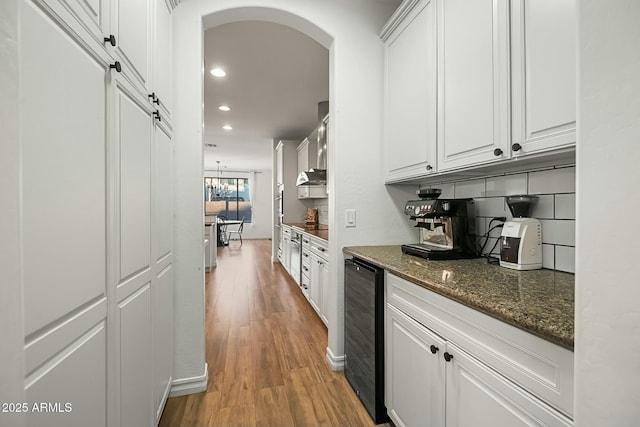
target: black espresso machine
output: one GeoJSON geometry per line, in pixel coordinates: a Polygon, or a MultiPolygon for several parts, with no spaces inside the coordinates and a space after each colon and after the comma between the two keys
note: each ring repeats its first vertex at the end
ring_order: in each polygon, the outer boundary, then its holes
{"type": "Polygon", "coordinates": [[[432,260],[445,260],[471,258],[477,258],[474,203],[472,198],[460,199],[439,199],[441,189],[424,189],[417,194],[422,199],[407,201],[404,211],[415,223],[420,232],[419,244],[405,244],[401,246],[403,253],[413,255],[432,260]]]}

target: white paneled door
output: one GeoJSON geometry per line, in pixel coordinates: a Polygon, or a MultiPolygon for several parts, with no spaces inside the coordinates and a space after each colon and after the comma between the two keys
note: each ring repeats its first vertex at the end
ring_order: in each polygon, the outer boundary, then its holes
{"type": "Polygon", "coordinates": [[[509,156],[509,27],[509,9],[507,0],[438,0],[438,167],[440,171],[500,160],[509,156]]]}
{"type": "Polygon", "coordinates": [[[172,190],[173,178],[172,157],[173,149],[170,134],[162,127],[156,124],[153,145],[153,176],[152,191],[154,203],[152,210],[153,225],[152,242],[153,276],[152,284],[153,352],[153,406],[156,422],[159,421],[164,404],[170,390],[172,376],[173,352],[173,264],[172,238],[173,224],[172,218],[173,194],[172,190]]]}
{"type": "Polygon", "coordinates": [[[410,12],[408,17],[386,38],[385,63],[385,126],[384,137],[385,159],[385,180],[389,182],[426,174],[436,171],[436,86],[436,0],[423,0],[410,12]]]}
{"type": "Polygon", "coordinates": [[[107,370],[106,366],[107,331],[107,197],[106,80],[108,76],[108,64],[84,44],[77,43],[34,3],[21,2],[20,33],[21,77],[20,132],[22,152],[22,233],[25,342],[25,389],[29,404],[52,403],[53,407],[42,408],[46,413],[29,408],[28,425],[33,426],[106,425],[107,370]]]}
{"type": "Polygon", "coordinates": [[[112,24],[113,32],[117,39],[116,49],[123,62],[123,72],[136,84],[148,90],[150,81],[150,41],[151,37],[150,18],[150,0],[112,0],[112,4],[115,9],[115,18],[112,24]]]}

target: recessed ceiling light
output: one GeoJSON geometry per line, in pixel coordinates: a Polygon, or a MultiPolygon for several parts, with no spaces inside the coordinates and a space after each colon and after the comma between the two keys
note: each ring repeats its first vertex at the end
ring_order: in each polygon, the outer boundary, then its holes
{"type": "Polygon", "coordinates": [[[226,76],[226,73],[222,68],[216,67],[212,69],[211,70],[210,72],[213,76],[218,77],[222,77],[226,76]]]}
{"type": "Polygon", "coordinates": [[[225,130],[231,130],[233,129],[232,126],[228,125],[224,125],[223,128],[225,130]]]}
{"type": "Polygon", "coordinates": [[[227,112],[225,111],[230,111],[230,107],[226,105],[221,105],[217,108],[220,110],[223,111],[227,112]]]}

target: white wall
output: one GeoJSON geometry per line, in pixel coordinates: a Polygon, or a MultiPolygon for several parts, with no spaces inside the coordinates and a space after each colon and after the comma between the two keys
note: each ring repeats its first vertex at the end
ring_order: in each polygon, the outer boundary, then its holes
{"type": "MultiPolygon", "coordinates": [[[[19,77],[18,42],[18,0],[0,1],[0,128],[2,132],[0,147],[0,198],[2,202],[2,219],[0,223],[0,307],[0,323],[2,331],[2,343],[0,351],[0,402],[24,402],[24,331],[22,315],[22,294],[20,226],[20,152],[18,131],[19,77]]],[[[24,417],[0,412],[0,425],[25,426],[24,417]]]]}
{"type": "Polygon", "coordinates": [[[576,425],[582,427],[617,426],[637,426],[640,419],[640,266],[638,261],[640,233],[636,218],[640,208],[637,189],[640,182],[640,56],[640,2],[633,0],[606,2],[599,0],[583,0],[579,3],[579,40],[577,190],[576,332],[575,343],[576,378],[575,417],[576,425]]]}
{"type": "MultiPolygon", "coordinates": [[[[254,185],[254,199],[252,203],[253,210],[251,223],[245,223],[243,231],[243,239],[267,239],[272,237],[272,170],[255,171],[255,182],[251,182],[250,172],[239,172],[227,171],[221,172],[221,177],[238,178],[250,178],[250,185],[254,185]]],[[[204,170],[204,177],[218,177],[217,170],[204,170]]]]}
{"type": "Polygon", "coordinates": [[[330,49],[330,124],[329,176],[330,278],[334,309],[329,314],[329,346],[331,353],[338,357],[343,354],[343,246],[366,244],[400,243],[412,238],[414,233],[402,214],[402,206],[413,190],[405,188],[387,188],[382,185],[382,121],[383,45],[376,34],[393,11],[389,4],[362,0],[343,1],[339,0],[265,0],[260,3],[265,8],[254,8],[255,2],[247,0],[185,0],[174,12],[174,75],[176,163],[176,233],[175,238],[176,260],[176,347],[181,349],[176,356],[176,378],[186,377],[201,372],[204,358],[204,345],[199,338],[204,335],[203,316],[203,281],[200,269],[202,225],[201,171],[195,170],[202,165],[202,16],[208,27],[243,19],[267,20],[295,27],[330,49]],[[354,207],[357,211],[357,227],[348,229],[344,225],[344,211],[354,207]],[[337,185],[347,182],[351,185],[337,185]]]}

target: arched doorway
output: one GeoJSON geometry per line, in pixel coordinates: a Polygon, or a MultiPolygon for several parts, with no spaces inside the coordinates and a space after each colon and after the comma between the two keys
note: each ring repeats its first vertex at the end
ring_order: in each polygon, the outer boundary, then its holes
{"type": "MultiPolygon", "coordinates": [[[[365,230],[377,229],[386,230],[390,216],[401,217],[389,192],[381,184],[355,193],[347,186],[336,186],[334,182],[354,182],[354,178],[366,175],[371,182],[382,182],[382,152],[383,72],[383,45],[377,33],[393,11],[394,5],[386,2],[326,0],[321,2],[264,0],[264,7],[256,7],[249,0],[224,0],[216,1],[191,0],[182,2],[173,12],[173,25],[175,139],[175,224],[174,245],[176,252],[175,343],[178,350],[175,363],[175,378],[204,379],[204,294],[204,273],[201,267],[203,202],[201,186],[203,154],[202,139],[203,66],[202,49],[204,28],[242,20],[256,19],[286,25],[306,34],[330,50],[330,113],[332,124],[328,135],[333,148],[328,152],[328,187],[334,190],[329,193],[329,230],[336,230],[329,238],[330,265],[329,279],[332,284],[327,359],[335,370],[343,366],[343,246],[368,243],[373,235],[365,230]],[[367,209],[374,199],[379,209],[368,209],[365,227],[342,232],[340,210],[346,208],[367,209]]],[[[375,235],[379,245],[398,239],[397,232],[375,235]]]]}

